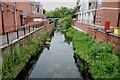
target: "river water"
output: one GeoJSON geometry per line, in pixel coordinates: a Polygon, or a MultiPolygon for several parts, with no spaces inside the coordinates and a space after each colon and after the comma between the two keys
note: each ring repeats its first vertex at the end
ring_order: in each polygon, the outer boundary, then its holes
{"type": "MultiPolygon", "coordinates": [[[[54,36],[53,36],[51,41],[50,44],[49,50],[46,48],[43,49],[42,54],[40,51],[37,56],[33,56],[30,61],[26,64],[26,66],[20,73],[17,77],[16,80],[36,80],[34,79],[40,80],[38,79],[42,80],[43,78],[48,80],[51,79],[58,78],[60,79],[65,78],[69,80],[73,79],[78,80],[83,80],[84,77],[81,76],[85,76],[82,73],[80,66],[77,65],[77,60],[79,60],[75,58],[72,43],[69,44],[66,42],[64,34],[59,33],[61,32],[55,31],[54,32],[54,36]]],[[[81,66],[83,66],[82,62],[80,61],[78,61],[81,66]]]]}
{"type": "Polygon", "coordinates": [[[72,44],[67,44],[69,43],[65,42],[65,38],[64,34],[62,34],[59,32],[55,31],[54,34],[53,38],[52,39],[50,45],[50,47],[49,51],[46,47],[43,51],[39,58],[30,74],[29,79],[32,78],[32,79],[35,78],[80,78],[78,79],[82,80],[81,74],[75,63],[74,56],[73,58],[74,53],[73,49],[72,44]]]}

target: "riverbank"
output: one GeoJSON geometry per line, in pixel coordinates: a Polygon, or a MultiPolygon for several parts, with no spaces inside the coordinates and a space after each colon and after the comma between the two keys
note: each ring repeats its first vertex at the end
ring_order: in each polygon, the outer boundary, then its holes
{"type": "Polygon", "coordinates": [[[120,62],[119,57],[116,55],[120,53],[118,53],[112,50],[112,46],[104,42],[100,42],[96,43],[94,38],[93,38],[87,34],[86,34],[82,32],[80,32],[72,28],[70,28],[66,34],[67,39],[73,42],[73,46],[75,51],[75,54],[79,56],[79,58],[84,59],[82,60],[86,61],[88,68],[89,66],[89,72],[93,75],[91,76],[95,79],[96,79],[100,78],[98,79],[105,78],[103,79],[110,78],[108,79],[112,78],[116,78],[118,79],[120,75],[120,67],[119,69],[120,62]]]}
{"type": "Polygon", "coordinates": [[[9,52],[7,51],[4,56],[4,63],[2,69],[2,78],[3,80],[6,79],[12,79],[16,77],[18,73],[22,70],[26,63],[28,62],[32,55],[35,55],[37,53],[43,48],[45,40],[46,40],[48,36],[48,32],[46,30],[42,29],[40,32],[31,39],[32,38],[28,38],[28,40],[26,44],[22,45],[16,43],[12,48],[11,52],[9,52]]]}
{"type": "Polygon", "coordinates": [[[0,80],[1,80],[2,70],[2,59],[0,55],[0,80]]]}

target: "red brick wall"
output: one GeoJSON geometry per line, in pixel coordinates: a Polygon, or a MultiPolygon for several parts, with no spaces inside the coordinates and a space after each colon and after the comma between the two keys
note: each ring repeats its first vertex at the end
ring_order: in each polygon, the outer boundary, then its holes
{"type": "Polygon", "coordinates": [[[116,27],[117,27],[118,15],[118,10],[103,10],[103,14],[102,17],[103,15],[102,21],[103,23],[102,24],[104,25],[106,21],[109,21],[111,25],[111,26],[116,27]]]}
{"type": "Polygon", "coordinates": [[[17,26],[15,27],[19,28],[21,25],[20,15],[22,15],[22,11],[18,10],[16,12],[16,17],[17,21],[15,22],[17,22],[17,26]]]}
{"type": "Polygon", "coordinates": [[[7,32],[15,30],[15,17],[13,12],[11,11],[4,11],[3,14],[4,26],[5,32],[7,32]]]}
{"type": "Polygon", "coordinates": [[[31,10],[30,6],[31,6],[29,2],[18,2],[17,1],[16,6],[18,10],[24,10],[22,11],[28,14],[32,13],[31,12],[31,10]]]}
{"type": "Polygon", "coordinates": [[[73,25],[76,27],[82,30],[96,38],[97,40],[101,40],[109,43],[112,44],[114,49],[120,50],[120,37],[118,37],[108,34],[101,32],[98,31],[93,28],[93,26],[81,23],[77,22],[73,25]]]}
{"type": "Polygon", "coordinates": [[[2,3],[3,9],[4,9],[3,13],[3,17],[4,25],[5,32],[11,31],[15,29],[15,20],[14,11],[13,13],[14,6],[4,3],[2,3]]]}
{"type": "Polygon", "coordinates": [[[97,15],[96,20],[96,25],[98,25],[103,26],[104,24],[104,20],[103,22],[104,17],[103,14],[103,10],[97,10],[96,13],[96,17],[97,15]]]}
{"type": "Polygon", "coordinates": [[[110,24],[112,27],[116,27],[117,26],[118,18],[118,10],[106,9],[99,9],[101,10],[97,10],[96,15],[97,16],[96,19],[96,25],[104,26],[105,24],[105,22],[110,22],[110,24]]]}
{"type": "MultiPolygon", "coordinates": [[[[4,25],[5,32],[10,32],[15,30],[15,29],[20,27],[20,16],[22,13],[22,11],[18,10],[16,12],[16,16],[14,11],[14,7],[15,6],[11,5],[15,3],[9,3],[9,4],[2,2],[2,6],[4,10],[2,13],[3,13],[3,17],[4,25]],[[15,15],[16,17],[17,26],[16,27],[15,20],[15,15]]],[[[4,32],[2,30],[2,16],[0,12],[0,33],[4,32]]]]}
{"type": "Polygon", "coordinates": [[[118,2],[112,1],[110,2],[103,2],[102,5],[104,7],[117,8],[118,8],[118,2]]]}

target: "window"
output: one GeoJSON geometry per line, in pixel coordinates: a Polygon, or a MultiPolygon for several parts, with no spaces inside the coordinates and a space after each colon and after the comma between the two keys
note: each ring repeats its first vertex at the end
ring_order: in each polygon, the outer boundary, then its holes
{"type": "Polygon", "coordinates": [[[98,0],[97,5],[98,10],[100,8],[102,8],[102,0],[98,0]]]}

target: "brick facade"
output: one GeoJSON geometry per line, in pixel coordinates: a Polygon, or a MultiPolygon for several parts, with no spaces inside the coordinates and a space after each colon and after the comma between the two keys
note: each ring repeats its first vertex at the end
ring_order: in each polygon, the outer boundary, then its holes
{"type": "Polygon", "coordinates": [[[96,38],[96,39],[101,41],[101,40],[109,43],[112,44],[115,49],[120,50],[120,37],[113,34],[112,33],[108,34],[105,32],[104,27],[105,29],[105,24],[106,22],[110,22],[110,29],[113,33],[113,28],[116,27],[120,27],[120,0],[109,0],[111,1],[107,0],[78,0],[77,3],[77,11],[76,16],[77,14],[76,19],[77,17],[76,21],[77,20],[74,24],[74,26],[84,31],[92,36],[96,38]],[[103,29],[103,31],[100,31],[94,28],[103,29]]]}
{"type": "Polygon", "coordinates": [[[0,8],[1,6],[0,13],[0,24],[1,22],[0,27],[0,34],[2,34],[4,30],[5,33],[8,32],[10,32],[15,30],[20,27],[29,23],[29,19],[28,17],[32,14],[39,14],[43,12],[39,12],[40,6],[38,5],[42,5],[40,3],[36,2],[34,2],[34,4],[30,2],[8,2],[10,3],[6,2],[0,2],[1,4],[0,8]],[[4,29],[3,28],[4,26],[4,29]]]}
{"type": "Polygon", "coordinates": [[[79,22],[75,22],[77,23],[74,23],[74,26],[84,31],[90,35],[96,38],[96,40],[100,41],[104,41],[109,43],[113,45],[113,48],[117,50],[120,50],[120,37],[118,36],[116,36],[110,33],[111,34],[106,34],[108,33],[101,32],[95,29],[94,26],[85,24],[79,22]]]}
{"type": "Polygon", "coordinates": [[[96,0],[88,0],[82,1],[84,0],[78,0],[77,5],[77,21],[82,22],[84,22],[88,24],[94,24],[98,26],[99,27],[100,27],[104,28],[105,22],[110,22],[110,24],[111,28],[116,27],[120,27],[120,17],[118,21],[118,17],[120,14],[120,0],[116,0],[116,1],[113,0],[113,3],[112,1],[100,0],[96,2],[95,2],[96,0]],[[99,2],[100,1],[102,2],[99,2]]]}

